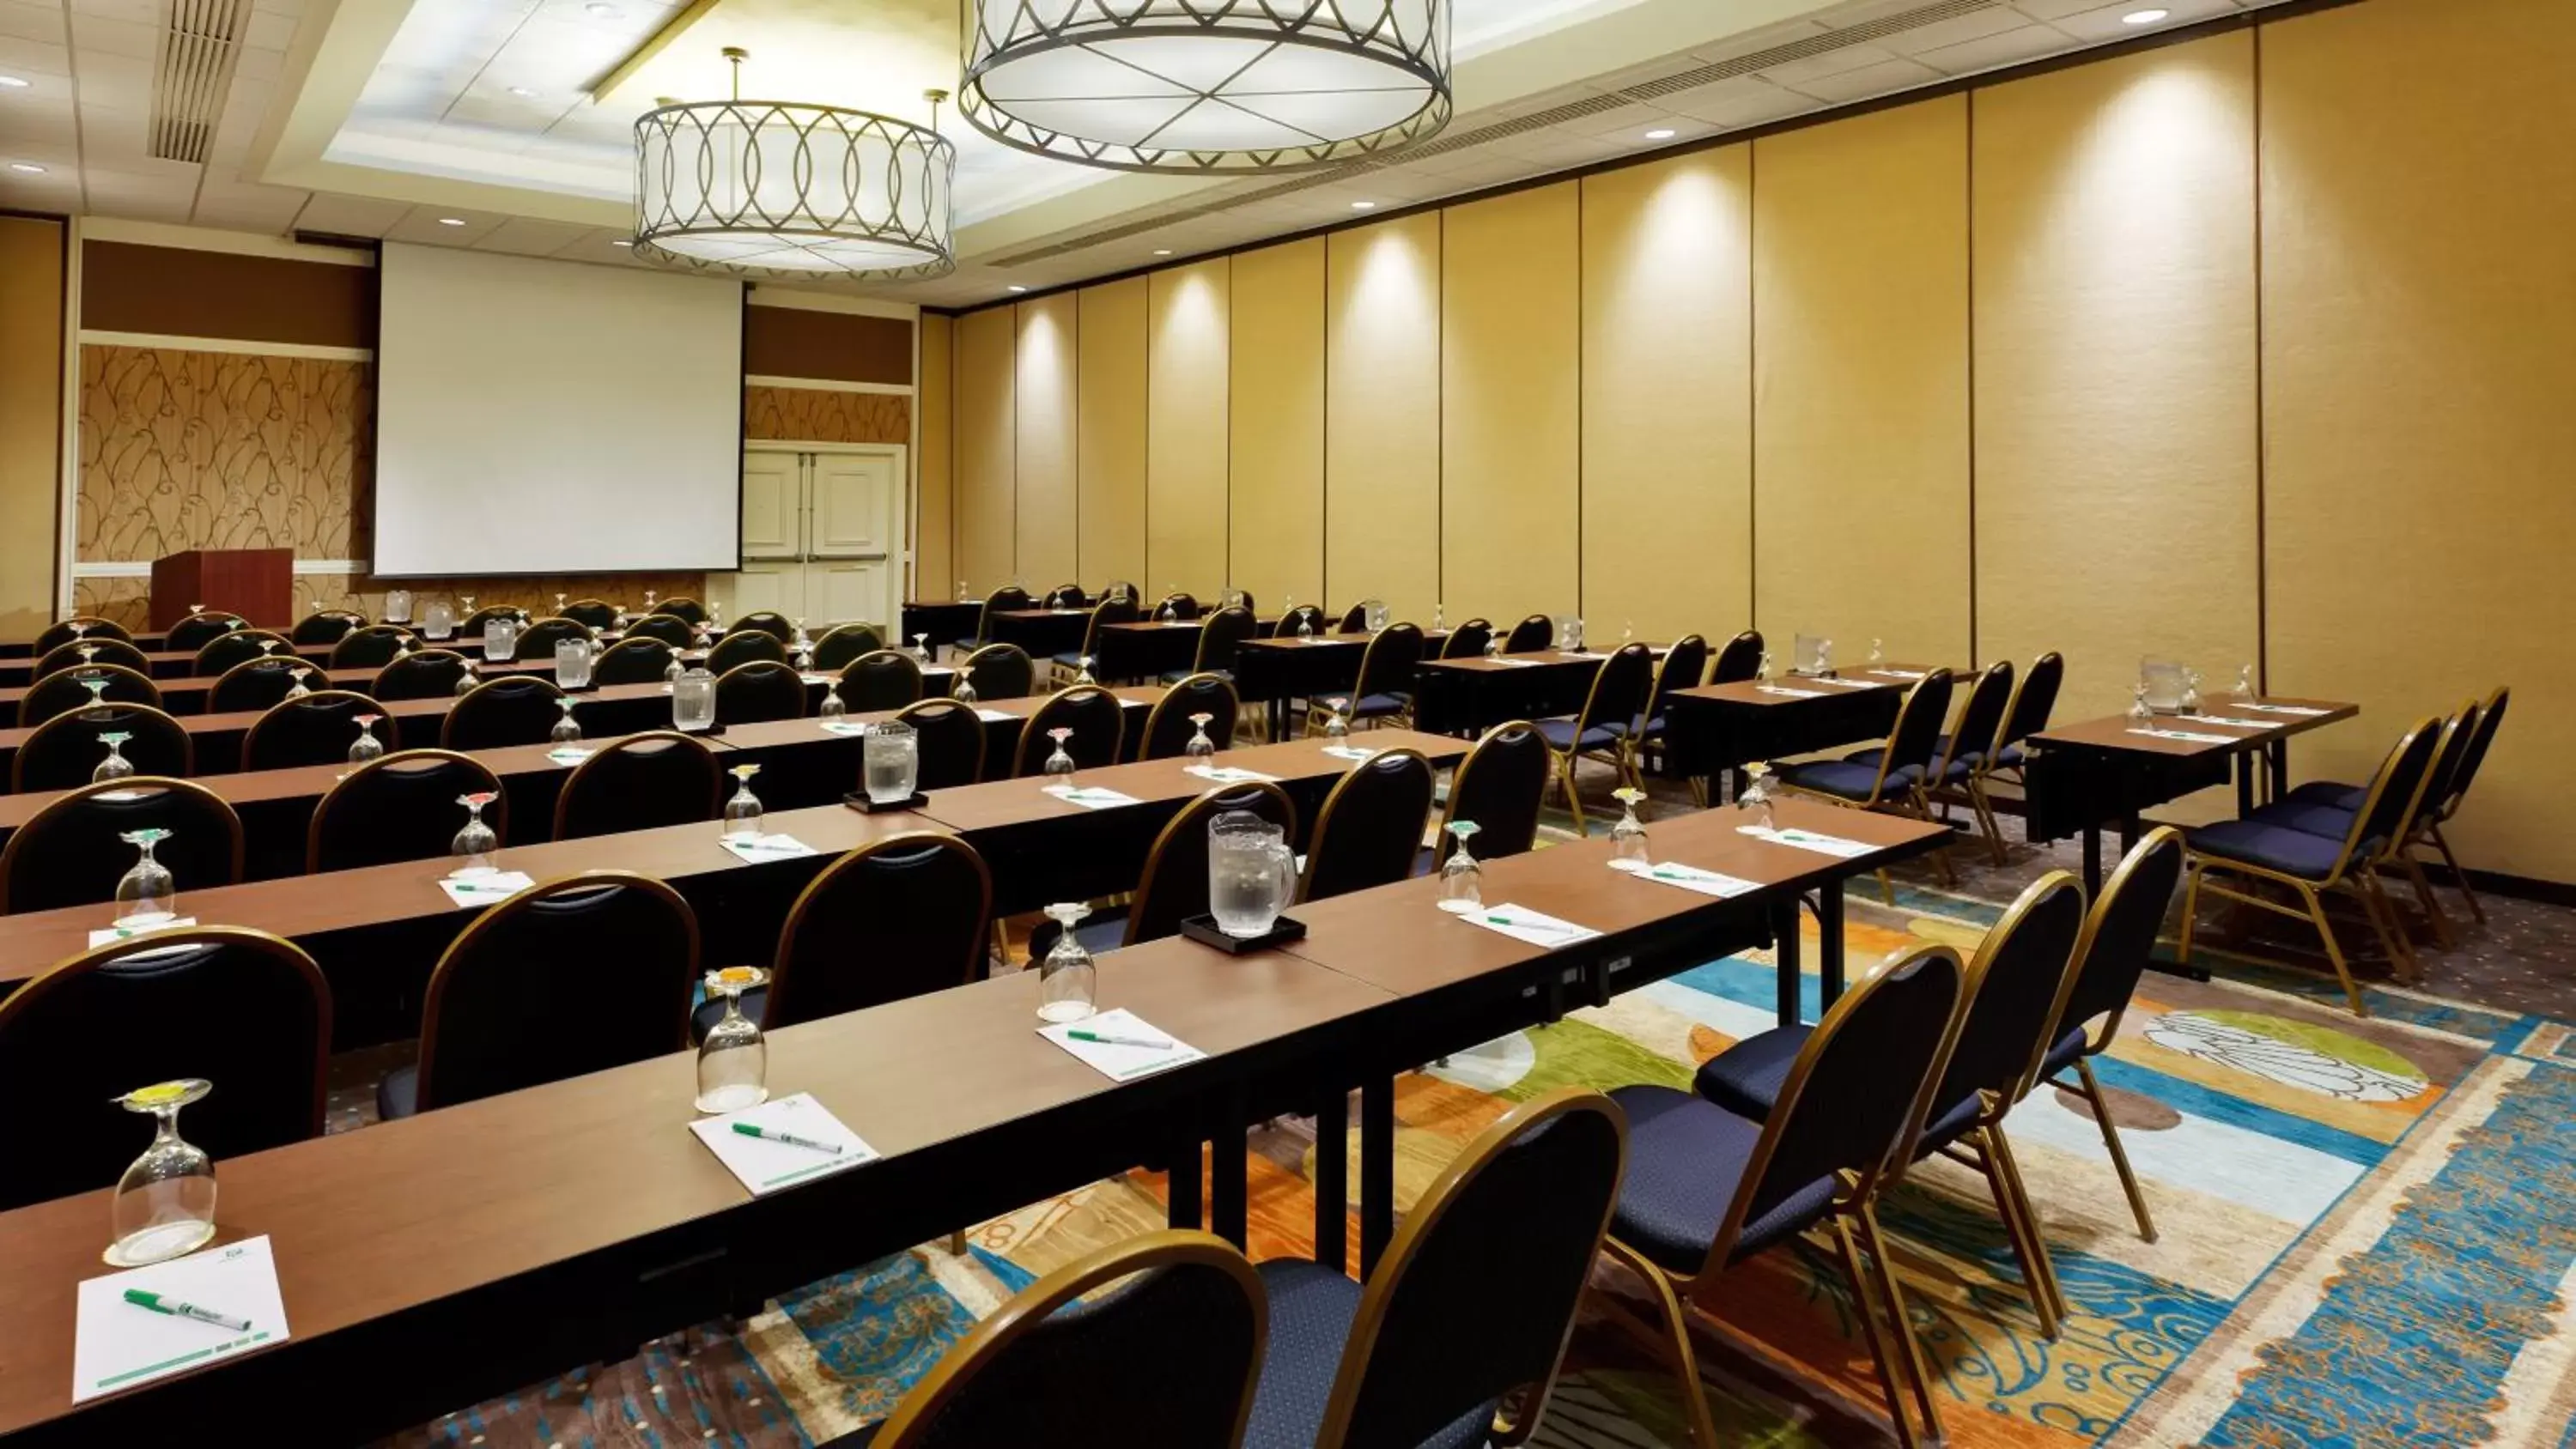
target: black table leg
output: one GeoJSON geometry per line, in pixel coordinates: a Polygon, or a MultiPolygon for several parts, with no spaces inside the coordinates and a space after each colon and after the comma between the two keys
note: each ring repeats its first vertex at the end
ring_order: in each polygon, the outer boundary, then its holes
{"type": "Polygon", "coordinates": [[[2268,744],[2266,750],[2269,766],[2267,801],[2276,800],[2286,795],[2289,789],[2288,764],[2288,739],[2279,737],[2268,744]]]}
{"type": "Polygon", "coordinates": [[[1819,888],[1817,899],[1819,934],[1820,1019],[1837,1001],[1845,985],[1844,886],[1840,876],[1824,882],[1819,888]]]}
{"type": "Polygon", "coordinates": [[[2234,759],[2237,806],[2240,817],[2250,814],[2255,805],[2256,779],[2259,761],[2253,753],[2240,753],[2234,759]]]}
{"type": "Polygon", "coordinates": [[[1348,1174],[1347,1146],[1348,1092],[1337,1089],[1328,1093],[1315,1114],[1316,1151],[1314,1172],[1316,1261],[1338,1272],[1347,1272],[1348,1174]]]}
{"type": "Polygon", "coordinates": [[[1202,1227],[1201,1183],[1202,1154],[1200,1142],[1193,1138],[1175,1144],[1168,1169],[1167,1226],[1194,1230],[1202,1227]]]}
{"type": "Polygon", "coordinates": [[[1361,1267],[1363,1278],[1372,1270],[1392,1238],[1394,1215],[1394,1083],[1391,1075],[1371,1075],[1362,1086],[1360,1117],[1361,1151],[1361,1267]]]}
{"type": "Polygon", "coordinates": [[[2098,824],[2087,824],[2082,833],[2082,877],[2088,900],[2099,896],[2102,873],[2100,828],[2098,824]]]}
{"type": "Polygon", "coordinates": [[[1211,1126],[1210,1155],[1211,1177],[1209,1212],[1209,1230],[1241,1249],[1246,1246],[1248,1227],[1248,1151],[1245,1109],[1240,1090],[1224,1093],[1222,1118],[1211,1126]]]}
{"type": "Polygon", "coordinates": [[[1793,1026],[1799,1022],[1801,1001],[1799,912],[1798,901],[1793,897],[1772,908],[1771,928],[1773,932],[1777,981],[1777,1015],[1780,1026],[1793,1026]]]}

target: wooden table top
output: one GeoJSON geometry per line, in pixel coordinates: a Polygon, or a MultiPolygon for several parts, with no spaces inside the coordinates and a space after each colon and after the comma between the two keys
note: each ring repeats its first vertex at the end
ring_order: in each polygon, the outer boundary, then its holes
{"type": "Polygon", "coordinates": [[[1811,699],[1863,693],[1878,689],[1905,689],[1929,673],[1931,666],[1889,662],[1879,667],[1841,670],[1830,680],[1783,674],[1769,682],[1773,688],[1814,692],[1794,695],[1769,692],[1759,681],[1742,681],[1698,686],[1674,691],[1670,697],[1729,704],[1766,707],[1804,703],[1811,699]]]}
{"type": "MultiPolygon", "coordinates": [[[[751,1195],[688,1132],[695,1084],[692,1052],[670,1056],[222,1162],[221,1241],[270,1235],[296,1343],[686,1225],[749,1204],[751,1195]]],[[[1036,974],[1025,972],[768,1033],[771,1092],[810,1092],[889,1161],[1126,1088],[1036,1035],[1036,974]]],[[[1386,994],[1350,977],[1280,953],[1235,958],[1177,938],[1103,956],[1098,990],[1103,1007],[1123,1007],[1217,1060],[1328,1027],[1387,1003],[1386,994]]],[[[0,1214],[0,1435],[70,1412],[76,1283],[101,1274],[110,1195],[104,1190],[0,1214]]],[[[864,1200],[877,1163],[798,1188],[864,1200]]],[[[1185,1067],[1146,1081],[1163,1084],[1206,1067],[1185,1067]]]]}
{"type": "MultiPolygon", "coordinates": [[[[1043,793],[1044,777],[1026,777],[933,793],[924,813],[960,834],[1016,826],[1043,820],[1077,818],[1099,813],[1043,793]]],[[[1146,803],[1189,800],[1221,784],[1188,771],[1189,759],[1168,758],[1079,771],[1074,778],[1077,787],[1112,789],[1146,803]]],[[[1220,751],[1211,761],[1215,766],[1258,771],[1287,782],[1343,774],[1355,763],[1323,752],[1329,741],[1318,738],[1220,751]]],[[[1448,737],[1387,728],[1352,736],[1354,743],[1376,750],[1411,749],[1420,752],[1436,766],[1465,755],[1467,743],[1448,737]]]]}
{"type": "Polygon", "coordinates": [[[2034,734],[2029,742],[2044,747],[2133,753],[2182,759],[2238,752],[2358,716],[2358,704],[2277,696],[2241,696],[2230,693],[2205,697],[2199,716],[2159,715],[2148,726],[2140,726],[2124,714],[2052,727],[2034,734]],[[2134,733],[2142,727],[2226,738],[2224,743],[2178,739],[2134,733]],[[2263,716],[2253,705],[2282,705],[2321,712],[2315,714],[2263,716]],[[2215,719],[2262,719],[2260,727],[2219,723],[2215,719]]]}
{"type": "MultiPolygon", "coordinates": [[[[1609,658],[1613,651],[1605,650],[1575,652],[1549,648],[1494,656],[1476,655],[1457,658],[1423,659],[1420,666],[1427,669],[1455,670],[1466,673],[1506,673],[1535,666],[1598,666],[1609,658]]],[[[1663,646],[1653,646],[1660,652],[1663,646]]]]}

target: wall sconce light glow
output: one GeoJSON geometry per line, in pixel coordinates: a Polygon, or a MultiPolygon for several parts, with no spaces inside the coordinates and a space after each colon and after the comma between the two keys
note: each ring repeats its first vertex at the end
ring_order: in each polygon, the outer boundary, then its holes
{"type": "Polygon", "coordinates": [[[1017,284],[1010,284],[1007,289],[1010,293],[1025,293],[1028,289],[1025,285],[1017,284]]]}
{"type": "Polygon", "coordinates": [[[452,217],[443,217],[438,219],[438,224],[451,227],[461,227],[466,224],[464,219],[452,217]]]}
{"type": "Polygon", "coordinates": [[[632,249],[634,242],[630,239],[614,239],[610,244],[615,247],[632,249]]]}
{"type": "Polygon", "coordinates": [[[0,88],[13,89],[30,88],[31,82],[24,78],[13,75],[0,74],[0,88]]]}
{"type": "Polygon", "coordinates": [[[2122,23],[2131,26],[2143,26],[2157,23],[2169,18],[2170,10],[2159,8],[2150,8],[2127,13],[2122,18],[2122,23]]]}
{"type": "Polygon", "coordinates": [[[1168,256],[1172,255],[1172,249],[1168,248],[1158,248],[1153,250],[1153,255],[1158,256],[1168,256]]]}
{"type": "Polygon", "coordinates": [[[534,88],[513,85],[507,88],[509,94],[516,97],[525,98],[535,98],[538,93],[534,88]]]}
{"type": "Polygon", "coordinates": [[[14,162],[9,165],[10,170],[24,174],[46,174],[47,168],[37,163],[20,162],[14,162]]]}
{"type": "Polygon", "coordinates": [[[1351,209],[1362,211],[1374,209],[1377,204],[1373,201],[1362,200],[1351,202],[1351,209]]]}
{"type": "Polygon", "coordinates": [[[1658,128],[1645,132],[1645,139],[1652,141],[1660,141],[1672,139],[1677,133],[1673,128],[1658,128]]]}

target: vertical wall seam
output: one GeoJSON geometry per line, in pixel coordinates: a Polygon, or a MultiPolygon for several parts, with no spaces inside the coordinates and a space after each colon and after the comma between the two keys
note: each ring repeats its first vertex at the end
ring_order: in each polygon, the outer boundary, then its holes
{"type": "Polygon", "coordinates": [[[1746,629],[1758,629],[1758,574],[1759,570],[1758,525],[1759,460],[1758,443],[1759,356],[1758,164],[1759,140],[1746,144],[1747,165],[1745,198],[1747,283],[1746,312],[1747,412],[1746,459],[1747,466],[1746,533],[1747,586],[1745,622],[1746,629]]]}
{"type": "Polygon", "coordinates": [[[2254,363],[2255,436],[2256,642],[2256,677],[2258,690],[2269,690],[2268,462],[2269,426],[2266,380],[2267,360],[2264,186],[2263,59],[2266,25],[2251,26],[2253,168],[2252,173],[2253,268],[2255,312],[2254,363]]]}
{"type": "Polygon", "coordinates": [[[1589,611],[1585,589],[1586,573],[1585,532],[1585,387],[1587,358],[1584,319],[1584,294],[1586,274],[1585,180],[1578,178],[1574,184],[1573,199],[1576,227],[1574,308],[1576,373],[1574,385],[1577,454],[1575,461],[1576,489],[1574,496],[1575,583],[1574,614],[1579,619],[1589,611]]]}
{"type": "Polygon", "coordinates": [[[1967,429],[1967,579],[1968,668],[1979,669],[1982,656],[1979,608],[1980,588],[1977,509],[1979,476],[1978,424],[1976,263],[1977,259],[1975,146],[1978,92],[1972,89],[1965,94],[1964,197],[1965,237],[1964,268],[1967,429]]]}

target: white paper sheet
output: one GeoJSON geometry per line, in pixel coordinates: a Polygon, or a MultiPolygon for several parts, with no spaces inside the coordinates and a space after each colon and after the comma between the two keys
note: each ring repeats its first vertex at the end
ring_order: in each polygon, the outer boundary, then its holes
{"type": "Polygon", "coordinates": [[[814,672],[800,673],[800,680],[807,685],[824,685],[832,683],[836,680],[837,676],[814,672]]]}
{"type": "Polygon", "coordinates": [[[1355,762],[1365,762],[1375,757],[1380,751],[1364,747],[1342,745],[1323,747],[1321,752],[1327,756],[1355,762]]]}
{"type": "Polygon", "coordinates": [[[1461,919],[1528,943],[1547,948],[1561,947],[1592,939],[1600,935],[1598,931],[1511,903],[1503,903],[1458,913],[1461,919]]]}
{"type": "Polygon", "coordinates": [[[1120,1008],[1096,1013],[1082,1021],[1040,1027],[1037,1033],[1116,1082],[1128,1081],[1204,1058],[1204,1053],[1120,1008]],[[1110,1036],[1165,1040],[1172,1044],[1162,1048],[1076,1040],[1067,1035],[1075,1030],[1110,1036]]]}
{"type": "Polygon", "coordinates": [[[819,721],[819,726],[824,732],[838,736],[849,737],[864,736],[870,727],[865,723],[842,719],[819,721]]]}
{"type": "Polygon", "coordinates": [[[2298,717],[2320,717],[2333,712],[2327,709],[2280,704],[2240,702],[2236,707],[2252,710],[2298,717]]]}
{"type": "Polygon", "coordinates": [[[1066,786],[1042,786],[1042,792],[1069,803],[1088,809],[1100,809],[1139,804],[1139,799],[1102,787],[1066,786]]]}
{"type": "Polygon", "coordinates": [[[2174,730],[2150,727],[2128,729],[2127,734],[2195,743],[2214,744],[2228,744],[2236,742],[2243,737],[2174,730]]]}
{"type": "Polygon", "coordinates": [[[208,1248],[172,1261],[82,1281],[76,1297],[73,1401],[80,1402],[288,1339],[289,1331],[268,1236],[208,1248]],[[150,1292],[249,1322],[248,1332],[155,1311],[124,1301],[128,1288],[150,1292]]]}
{"type": "Polygon", "coordinates": [[[1840,858],[1855,858],[1869,853],[1877,848],[1866,843],[1797,828],[1768,828],[1758,825],[1738,826],[1738,832],[1775,843],[1840,858]]]}
{"type": "Polygon", "coordinates": [[[493,871],[486,874],[467,877],[451,876],[440,879],[439,884],[455,906],[466,907],[493,905],[533,886],[534,878],[522,872],[493,871]]]}
{"type": "Polygon", "coordinates": [[[2178,716],[2184,721],[2190,723],[2217,725],[2250,729],[2272,729],[2280,727],[2279,722],[2254,719],[2246,719],[2200,714],[2178,716]]]}
{"type": "Polygon", "coordinates": [[[1721,899],[1744,895],[1760,889],[1760,883],[1677,863],[1639,863],[1612,861],[1611,866],[1642,880],[1650,880],[1721,899]]]}
{"type": "Polygon", "coordinates": [[[1819,690],[1794,688],[1774,685],[1757,685],[1757,692],[1791,698],[1809,698],[1826,697],[1825,691],[1819,690]]]}
{"type": "Polygon", "coordinates": [[[88,945],[93,949],[119,941],[136,939],[158,932],[193,927],[199,923],[195,917],[174,917],[168,920],[144,927],[131,927],[114,925],[89,932],[88,945]]]}
{"type": "Polygon", "coordinates": [[[1868,671],[1886,678],[1908,681],[1920,681],[1927,677],[1926,671],[1878,668],[1868,671]]]}
{"type": "Polygon", "coordinates": [[[547,757],[551,763],[566,767],[576,766],[592,757],[597,751],[577,746],[565,746],[549,750],[547,757]]]}
{"type": "Polygon", "coordinates": [[[880,1154],[808,1093],[797,1093],[733,1113],[703,1118],[689,1123],[690,1131],[757,1197],[875,1160],[880,1154]],[[737,1121],[840,1147],[839,1153],[747,1136],[732,1129],[737,1121]]]}
{"type": "Polygon", "coordinates": [[[761,862],[815,855],[816,849],[786,834],[763,834],[752,837],[720,837],[719,843],[729,852],[746,861],[761,862]]]}
{"type": "Polygon", "coordinates": [[[1208,765],[1184,766],[1184,772],[1222,784],[1265,782],[1277,782],[1281,777],[1239,767],[1208,765]]]}

